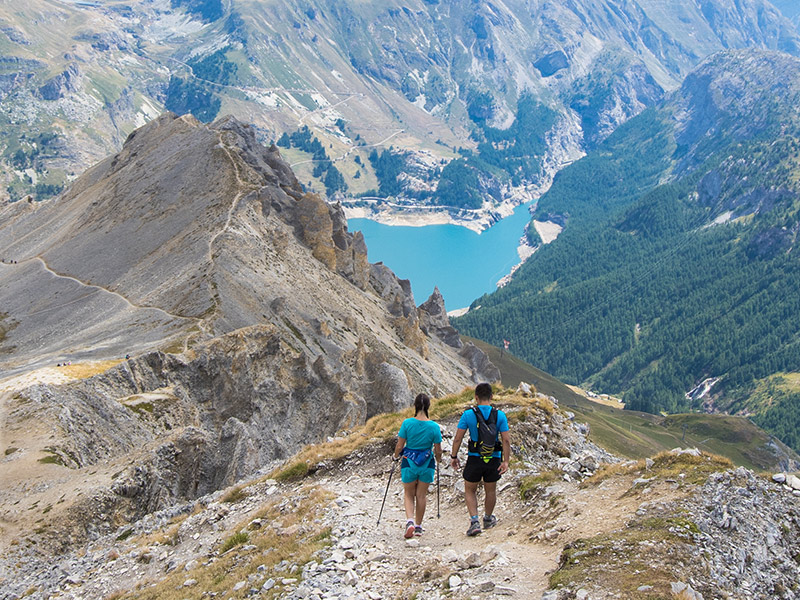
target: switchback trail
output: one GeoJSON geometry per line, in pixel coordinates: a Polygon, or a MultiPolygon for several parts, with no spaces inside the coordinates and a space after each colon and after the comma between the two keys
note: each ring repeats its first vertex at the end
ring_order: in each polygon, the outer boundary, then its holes
{"type": "MultiPolygon", "coordinates": [[[[72,281],[80,285],[93,290],[90,294],[99,293],[105,293],[113,296],[121,300],[130,307],[137,310],[150,311],[154,311],[170,319],[184,320],[195,322],[200,321],[197,318],[178,315],[170,313],[162,309],[157,307],[138,305],[129,300],[128,298],[119,293],[99,285],[84,282],[72,276],[59,273],[53,270],[42,257],[37,256],[19,262],[18,264],[22,264],[26,262],[33,261],[39,262],[45,271],[58,278],[72,281]]],[[[80,300],[85,299],[88,295],[59,306],[41,310],[26,315],[30,316],[53,310],[80,300]]]]}

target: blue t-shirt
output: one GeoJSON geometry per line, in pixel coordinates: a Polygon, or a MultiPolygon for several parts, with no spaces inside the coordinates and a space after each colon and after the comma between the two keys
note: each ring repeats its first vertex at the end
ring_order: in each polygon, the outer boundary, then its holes
{"type": "MultiPolygon", "coordinates": [[[[471,440],[476,441],[479,439],[477,418],[473,410],[470,408],[463,413],[458,424],[458,429],[469,430],[471,440]]],[[[506,415],[503,411],[498,409],[497,420],[498,439],[501,432],[509,431],[509,427],[506,415]]],[[[476,405],[486,419],[488,419],[492,408],[490,405],[476,405]]],[[[498,458],[502,456],[502,451],[496,450],[492,456],[498,458]]],[[[468,454],[474,456],[479,456],[478,452],[469,452],[468,454]]]]}
{"type": "Polygon", "coordinates": [[[406,447],[415,450],[430,450],[434,444],[441,443],[442,439],[440,426],[432,420],[422,421],[415,418],[408,418],[403,421],[397,437],[406,439],[406,447]]]}

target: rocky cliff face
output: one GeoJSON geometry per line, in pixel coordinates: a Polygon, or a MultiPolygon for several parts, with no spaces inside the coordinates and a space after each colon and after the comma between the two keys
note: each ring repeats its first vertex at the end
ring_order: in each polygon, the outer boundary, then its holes
{"type": "Polygon", "coordinates": [[[678,173],[702,161],[719,146],[730,141],[740,142],[771,131],[773,136],[791,131],[797,118],[794,109],[800,97],[800,87],[797,82],[800,65],[796,58],[775,52],[739,51],[720,52],[703,62],[665,102],[666,110],[670,112],[676,126],[675,139],[681,150],[678,173]]]}
{"type": "Polygon", "coordinates": [[[229,485],[310,442],[350,429],[376,413],[408,407],[417,391],[442,394],[499,374],[484,356],[463,358],[433,332],[420,330],[420,315],[408,285],[383,265],[369,265],[363,237],[349,233],[340,209],[303,190],[277,150],[257,144],[252,129],[229,117],[207,127],[191,118],[167,114],[130,135],[121,152],[88,171],[57,201],[7,205],[0,231],[0,303],[4,307],[0,362],[4,375],[23,375],[41,366],[115,359],[116,366],[93,377],[59,385],[4,386],[0,426],[15,448],[3,485],[4,502],[22,492],[38,461],[44,452],[59,466],[64,484],[75,474],[110,464],[126,467],[101,485],[106,511],[138,515],[229,485]]]}

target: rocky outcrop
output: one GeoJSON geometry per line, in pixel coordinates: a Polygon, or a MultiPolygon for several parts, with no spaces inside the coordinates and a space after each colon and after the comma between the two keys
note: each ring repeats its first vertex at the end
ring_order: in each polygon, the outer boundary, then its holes
{"type": "Polygon", "coordinates": [[[400,410],[410,405],[413,398],[408,375],[402,369],[372,354],[349,370],[342,365],[327,365],[321,357],[313,361],[283,340],[281,331],[272,325],[260,325],[231,333],[195,347],[187,356],[154,352],[129,360],[103,374],[78,383],[59,386],[35,386],[21,393],[23,408],[15,414],[15,422],[22,423],[33,418],[52,422],[60,434],[50,447],[66,466],[82,469],[114,456],[133,455],[136,464],[115,480],[111,490],[130,501],[133,514],[141,515],[230,485],[274,460],[289,457],[305,444],[351,428],[380,412],[400,410]]]}
{"type": "Polygon", "coordinates": [[[445,308],[444,299],[437,286],[426,302],[420,305],[418,309],[420,318],[420,328],[427,336],[431,337],[436,336],[449,346],[458,349],[462,348],[463,344],[458,333],[451,325],[445,308]]]}
{"type": "Polygon", "coordinates": [[[685,517],[698,525],[697,553],[702,556],[702,563],[708,570],[704,579],[692,585],[706,597],[713,597],[721,593],[734,594],[746,590],[749,597],[790,597],[786,592],[794,587],[797,568],[796,557],[800,549],[797,533],[800,529],[800,516],[797,511],[797,497],[790,491],[777,491],[777,485],[755,475],[751,470],[741,468],[727,472],[712,474],[699,493],[682,507],[685,517]]]}
{"type": "Polygon", "coordinates": [[[54,101],[64,97],[68,94],[76,92],[80,89],[82,77],[81,72],[77,64],[72,63],[64,71],[48,80],[38,89],[38,94],[43,100],[54,101]]]}
{"type": "MultiPolygon", "coordinates": [[[[704,160],[709,149],[716,146],[708,140],[729,141],[741,141],[763,133],[772,128],[775,136],[783,123],[782,107],[794,106],[798,87],[796,83],[800,64],[795,57],[780,53],[751,50],[729,50],[711,56],[686,78],[680,88],[666,100],[676,124],[676,142],[687,149],[678,167],[678,172],[694,168],[704,160]],[[770,110],[763,110],[764,106],[775,107],[770,110]]],[[[794,118],[790,112],[784,118],[789,121],[794,118]]]]}
{"type": "Polygon", "coordinates": [[[472,380],[477,383],[482,382],[495,382],[500,380],[501,374],[495,365],[493,365],[486,354],[472,343],[470,341],[461,348],[459,355],[466,359],[472,371],[472,380]]]}

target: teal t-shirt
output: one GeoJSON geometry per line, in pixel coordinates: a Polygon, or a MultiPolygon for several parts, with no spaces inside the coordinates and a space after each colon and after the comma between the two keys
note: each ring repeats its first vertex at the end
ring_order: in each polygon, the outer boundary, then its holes
{"type": "Polygon", "coordinates": [[[442,439],[440,426],[432,420],[422,421],[415,418],[407,418],[403,422],[397,436],[406,440],[406,447],[415,450],[430,450],[434,444],[441,443],[442,439]]]}

